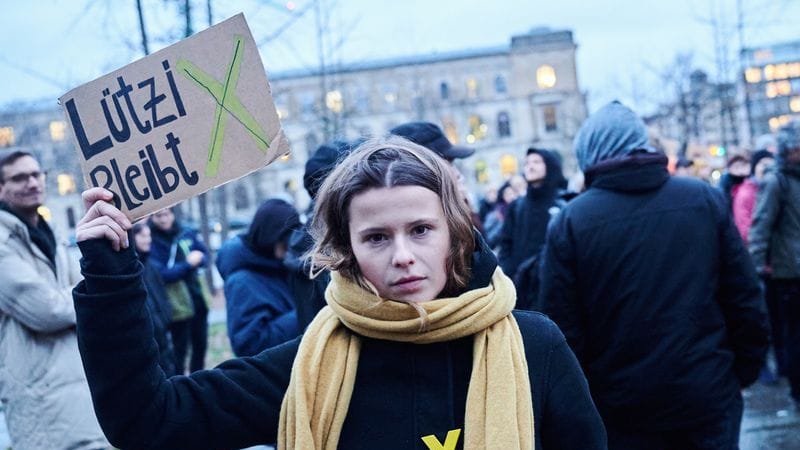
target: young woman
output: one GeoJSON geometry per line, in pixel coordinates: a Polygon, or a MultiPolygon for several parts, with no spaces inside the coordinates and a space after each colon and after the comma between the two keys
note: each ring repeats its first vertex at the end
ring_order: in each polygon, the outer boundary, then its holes
{"type": "Polygon", "coordinates": [[[338,165],[320,188],[311,230],[316,242],[310,256],[316,269],[331,269],[332,279],[325,294],[328,305],[316,317],[303,336],[253,357],[233,359],[211,370],[166,379],[158,368],[138,262],[127,246],[128,220],[109,203],[112,194],[96,187],[83,194],[89,210],[77,229],[85,280],[74,290],[82,355],[100,422],[113,445],[123,449],[233,449],[278,441],[278,449],[592,449],[605,448],[605,432],[578,363],[556,326],[540,313],[512,311],[515,299],[513,283],[498,269],[495,256],[473,229],[450,169],[436,155],[399,137],[365,142],[338,165]]]}

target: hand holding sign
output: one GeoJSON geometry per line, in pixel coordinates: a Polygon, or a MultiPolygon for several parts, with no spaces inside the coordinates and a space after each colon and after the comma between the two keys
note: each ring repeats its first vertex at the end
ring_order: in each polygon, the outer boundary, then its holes
{"type": "Polygon", "coordinates": [[[257,48],[243,16],[241,14],[96,80],[72,90],[60,98],[73,133],[86,183],[112,192],[114,205],[132,221],[259,169],[288,151],[288,142],[282,131],[257,48]]]}
{"type": "Polygon", "coordinates": [[[113,198],[113,193],[103,188],[92,188],[82,193],[84,205],[87,211],[76,227],[76,241],[80,242],[88,240],[105,238],[109,240],[116,251],[129,246],[127,231],[133,227],[129,219],[118,209],[110,203],[113,198]]]}

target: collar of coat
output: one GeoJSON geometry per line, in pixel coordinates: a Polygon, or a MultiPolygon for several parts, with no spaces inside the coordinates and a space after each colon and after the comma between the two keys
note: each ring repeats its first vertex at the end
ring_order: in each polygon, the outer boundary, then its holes
{"type": "Polygon", "coordinates": [[[589,168],[585,173],[586,188],[598,188],[622,191],[645,191],[654,189],[660,186],[668,180],[670,176],[667,167],[668,159],[664,154],[645,153],[636,153],[622,157],[605,160],[589,168]]]}

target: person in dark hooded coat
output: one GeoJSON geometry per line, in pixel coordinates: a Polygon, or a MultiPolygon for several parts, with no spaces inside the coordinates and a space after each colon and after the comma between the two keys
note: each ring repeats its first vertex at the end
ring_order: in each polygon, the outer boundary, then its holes
{"type": "Polygon", "coordinates": [[[319,147],[306,162],[303,180],[304,187],[312,200],[308,210],[306,222],[291,233],[288,242],[288,252],[284,260],[284,264],[289,271],[288,283],[297,314],[297,320],[300,331],[304,330],[317,314],[325,305],[324,293],[330,278],[328,272],[322,272],[314,278],[310,278],[310,267],[304,255],[312,248],[313,240],[306,225],[312,221],[314,205],[318,190],[327,176],[333,169],[338,161],[344,158],[360,141],[351,142],[341,141],[336,141],[331,144],[325,144],[319,147]]]}
{"type": "Polygon", "coordinates": [[[498,241],[498,258],[500,266],[509,277],[515,278],[519,267],[526,260],[538,254],[544,243],[547,226],[551,218],[560,210],[558,198],[561,190],[567,187],[567,181],[562,172],[561,163],[554,152],[536,148],[529,148],[527,152],[524,173],[528,186],[526,195],[515,200],[508,207],[498,241]]]}
{"type": "Polygon", "coordinates": [[[700,181],[684,177],[669,177],[666,156],[649,147],[646,128],[632,110],[614,101],[588,118],[573,142],[580,167],[585,174],[586,190],[564,207],[550,225],[542,258],[540,299],[544,311],[559,325],[584,369],[594,399],[607,428],[610,449],[691,448],[737,449],[743,404],[740,390],[754,382],[764,361],[768,343],[767,317],[754,266],[734,225],[722,192],[700,181]]]}
{"type": "Polygon", "coordinates": [[[287,250],[287,241],[290,233],[300,226],[298,214],[292,205],[280,199],[269,199],[260,206],[246,234],[229,239],[220,249],[216,261],[219,272],[223,279],[226,303],[228,335],[234,352],[237,356],[253,356],[264,350],[290,340],[300,334],[293,300],[288,285],[288,271],[283,263],[287,250]]]}

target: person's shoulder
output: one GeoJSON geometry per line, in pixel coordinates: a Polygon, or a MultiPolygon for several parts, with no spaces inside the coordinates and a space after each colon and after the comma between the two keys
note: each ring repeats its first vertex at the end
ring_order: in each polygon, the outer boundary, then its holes
{"type": "Polygon", "coordinates": [[[530,342],[539,345],[553,345],[563,340],[563,336],[557,325],[546,315],[540,312],[523,310],[514,310],[513,315],[517,322],[526,345],[530,342]]]}

